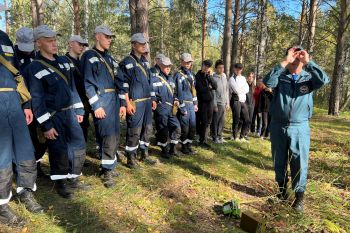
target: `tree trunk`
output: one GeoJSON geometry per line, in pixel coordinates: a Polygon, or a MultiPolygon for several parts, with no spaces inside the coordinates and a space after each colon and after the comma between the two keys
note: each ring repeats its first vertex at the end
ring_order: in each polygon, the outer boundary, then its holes
{"type": "Polygon", "coordinates": [[[243,64],[244,63],[245,45],[245,40],[246,22],[246,12],[247,10],[246,3],[247,5],[246,0],[244,0],[242,9],[243,7],[242,23],[242,27],[240,39],[240,50],[239,48],[240,53],[239,58],[239,62],[243,64]]]}
{"type": "Polygon", "coordinates": [[[201,53],[202,63],[204,60],[206,55],[205,52],[206,35],[207,20],[207,16],[208,0],[204,0],[203,4],[203,8],[202,25],[202,44],[201,53]]]}
{"type": "Polygon", "coordinates": [[[72,0],[73,9],[74,17],[74,34],[76,35],[80,35],[81,33],[81,28],[80,24],[81,26],[80,15],[80,7],[79,0],[72,0]]]}
{"type": "Polygon", "coordinates": [[[44,15],[44,5],[42,0],[31,0],[31,4],[32,18],[32,22],[33,28],[34,28],[42,24],[43,23],[44,15]]]}
{"type": "Polygon", "coordinates": [[[131,25],[131,35],[137,33],[144,33],[148,38],[149,34],[148,13],[148,0],[129,0],[129,4],[131,25]]]}
{"type": "Polygon", "coordinates": [[[85,27],[84,32],[85,36],[84,36],[87,41],[89,38],[88,30],[89,28],[89,1],[87,0],[85,0],[85,2],[84,9],[85,7],[84,21],[85,27]]]}
{"type": "Polygon", "coordinates": [[[348,5],[347,0],[340,0],[340,13],[338,25],[337,42],[336,48],[335,63],[333,71],[333,77],[331,87],[331,92],[329,101],[329,105],[328,114],[331,115],[339,115],[340,93],[340,85],[342,81],[344,73],[345,61],[345,51],[344,53],[346,42],[345,33],[348,22],[347,15],[348,17],[348,5]]]}
{"type": "Polygon", "coordinates": [[[225,68],[225,72],[227,76],[228,78],[230,74],[230,62],[231,56],[230,58],[231,52],[231,38],[232,18],[232,0],[226,0],[225,17],[224,31],[223,38],[223,42],[222,51],[224,64],[225,68]]]}
{"type": "Polygon", "coordinates": [[[310,5],[309,22],[308,29],[309,33],[308,42],[308,47],[307,49],[310,54],[312,54],[314,47],[314,41],[316,24],[316,20],[317,4],[317,0],[310,0],[310,5]]]}
{"type": "Polygon", "coordinates": [[[231,57],[231,61],[230,74],[233,74],[234,69],[234,65],[237,61],[238,49],[239,26],[240,8],[240,0],[235,0],[234,13],[234,22],[233,33],[232,42],[231,57]]]}
{"type": "Polygon", "coordinates": [[[265,53],[267,41],[268,34],[267,27],[267,0],[260,0],[260,22],[259,39],[258,43],[259,43],[257,58],[257,66],[256,73],[258,77],[263,75],[264,70],[265,66],[265,53]]]}
{"type": "Polygon", "coordinates": [[[7,8],[7,0],[4,0],[5,16],[5,30],[8,35],[9,31],[9,21],[8,23],[9,19],[7,18],[9,18],[8,14],[9,12],[7,8]]]}
{"type": "Polygon", "coordinates": [[[32,24],[33,28],[37,27],[39,25],[38,18],[37,3],[37,1],[35,0],[31,0],[31,4],[32,18],[32,24]]]}
{"type": "Polygon", "coordinates": [[[307,5],[306,4],[306,0],[302,0],[302,9],[300,19],[299,29],[298,40],[298,45],[302,45],[304,37],[304,27],[306,15],[307,8],[306,10],[307,5]]]}

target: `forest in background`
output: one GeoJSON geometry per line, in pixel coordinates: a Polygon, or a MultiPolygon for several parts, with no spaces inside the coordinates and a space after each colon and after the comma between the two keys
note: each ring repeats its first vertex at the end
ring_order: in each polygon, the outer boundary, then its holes
{"type": "Polygon", "coordinates": [[[150,37],[151,58],[161,51],[172,59],[175,65],[179,65],[179,55],[185,51],[192,53],[195,59],[194,71],[198,70],[203,59],[210,59],[215,60],[221,58],[225,61],[227,75],[232,74],[232,65],[237,62],[243,63],[245,67],[245,73],[254,72],[259,76],[263,76],[276,64],[283,58],[286,48],[292,45],[301,45],[310,52],[317,63],[323,67],[332,80],[331,84],[319,91],[315,95],[315,103],[318,107],[327,108],[330,115],[338,115],[340,111],[347,111],[350,107],[349,51],[350,45],[350,32],[348,28],[350,20],[349,1],[343,0],[336,1],[326,0],[297,0],[293,1],[281,0],[270,1],[266,0],[117,0],[4,0],[5,7],[9,10],[5,12],[6,29],[13,40],[16,30],[23,26],[34,27],[41,24],[47,24],[53,27],[61,35],[58,39],[59,53],[65,53],[68,39],[72,34],[79,34],[88,39],[92,46],[94,29],[97,25],[104,24],[110,26],[116,36],[110,51],[114,57],[120,60],[130,51],[129,39],[131,34],[135,32],[144,32],[150,37]],[[287,4],[289,8],[279,7],[287,4]]]}

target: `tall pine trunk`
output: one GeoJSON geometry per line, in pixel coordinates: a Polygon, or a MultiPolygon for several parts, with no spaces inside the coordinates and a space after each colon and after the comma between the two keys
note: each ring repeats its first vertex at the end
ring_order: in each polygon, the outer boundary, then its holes
{"type": "Polygon", "coordinates": [[[314,41],[316,25],[316,20],[317,4],[317,0],[310,0],[310,6],[309,21],[308,30],[309,34],[308,39],[308,45],[307,49],[310,54],[312,54],[314,47],[314,41]]]}
{"type": "Polygon", "coordinates": [[[231,52],[231,38],[232,18],[232,0],[226,0],[225,17],[224,31],[223,38],[223,42],[222,51],[224,64],[225,68],[225,72],[227,76],[227,78],[230,74],[230,62],[231,56],[230,58],[231,52]]]}
{"type": "Polygon", "coordinates": [[[329,100],[329,104],[328,115],[339,115],[340,96],[341,96],[340,90],[340,86],[344,75],[344,71],[346,58],[345,53],[346,41],[346,37],[345,32],[349,22],[348,15],[348,9],[349,3],[347,3],[347,0],[340,0],[340,12],[338,25],[337,36],[337,43],[336,48],[335,63],[333,71],[333,77],[331,87],[331,91],[329,100]]]}
{"type": "Polygon", "coordinates": [[[202,63],[205,58],[206,54],[205,55],[206,38],[207,32],[206,34],[207,20],[207,14],[208,4],[208,0],[204,0],[203,4],[203,8],[202,25],[202,42],[201,53],[202,63]]]}
{"type": "Polygon", "coordinates": [[[148,0],[129,0],[129,4],[131,25],[131,34],[138,33],[144,33],[148,38],[149,34],[148,13],[148,0]]]}
{"type": "Polygon", "coordinates": [[[302,45],[303,43],[305,32],[304,27],[306,15],[307,7],[306,0],[302,0],[302,9],[300,17],[299,29],[298,38],[298,45],[302,45]]]}
{"type": "Polygon", "coordinates": [[[76,35],[80,35],[81,33],[81,28],[80,24],[81,26],[80,13],[80,5],[79,0],[72,0],[73,9],[74,17],[74,34],[76,35]]]}
{"type": "Polygon", "coordinates": [[[234,13],[234,20],[233,35],[232,40],[231,57],[231,61],[230,74],[233,74],[234,69],[234,65],[237,61],[238,52],[239,32],[239,27],[240,9],[240,0],[235,0],[234,13]]]}
{"type": "Polygon", "coordinates": [[[265,62],[266,46],[268,34],[267,25],[267,0],[260,0],[260,14],[259,18],[260,22],[259,28],[260,27],[258,39],[258,43],[259,43],[258,47],[257,60],[257,64],[256,73],[258,77],[263,75],[265,66],[265,62]]]}

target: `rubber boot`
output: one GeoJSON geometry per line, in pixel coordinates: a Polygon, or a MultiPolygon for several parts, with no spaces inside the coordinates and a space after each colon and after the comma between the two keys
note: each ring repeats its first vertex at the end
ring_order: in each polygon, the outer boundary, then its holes
{"type": "Polygon", "coordinates": [[[170,146],[169,155],[172,156],[177,156],[178,155],[177,152],[176,148],[176,144],[171,143],[170,146]]]}
{"type": "Polygon", "coordinates": [[[136,160],[135,155],[136,154],[128,154],[127,157],[127,164],[126,164],[128,168],[133,169],[138,169],[139,167],[139,165],[136,160]]]}
{"type": "Polygon", "coordinates": [[[102,169],[100,175],[100,176],[105,187],[108,188],[114,187],[116,184],[116,182],[114,178],[116,177],[113,171],[111,170],[106,169],[102,169]]]}
{"type": "Polygon", "coordinates": [[[150,165],[153,165],[157,163],[157,161],[149,157],[149,154],[147,148],[146,150],[144,149],[141,150],[141,155],[140,160],[150,165]]]}
{"type": "Polygon", "coordinates": [[[30,189],[25,188],[22,192],[18,194],[18,198],[21,203],[23,203],[28,211],[34,213],[39,213],[43,212],[44,209],[43,208],[36,200],[33,194],[33,191],[30,189]]]}
{"type": "Polygon", "coordinates": [[[89,190],[91,189],[91,185],[87,184],[84,184],[80,182],[79,178],[73,178],[71,179],[67,179],[67,187],[70,189],[76,189],[85,190],[89,190]]]}
{"type": "Polygon", "coordinates": [[[70,190],[68,188],[65,182],[67,181],[65,180],[57,180],[55,184],[55,187],[58,194],[62,197],[68,199],[72,198],[72,194],[70,190]]]}
{"type": "Polygon", "coordinates": [[[303,213],[304,211],[304,192],[296,192],[295,195],[295,199],[292,205],[292,207],[295,211],[299,213],[303,213]]]}
{"type": "Polygon", "coordinates": [[[18,216],[12,211],[8,205],[9,204],[3,204],[5,205],[0,205],[0,223],[6,225],[13,227],[23,227],[26,223],[26,221],[22,218],[18,216]]]}

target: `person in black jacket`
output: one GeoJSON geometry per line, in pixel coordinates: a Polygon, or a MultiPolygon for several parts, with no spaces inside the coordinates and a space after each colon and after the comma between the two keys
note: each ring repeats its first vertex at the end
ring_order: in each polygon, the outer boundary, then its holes
{"type": "Polygon", "coordinates": [[[269,111],[271,101],[273,96],[272,90],[269,88],[267,88],[263,83],[263,89],[260,94],[259,96],[258,111],[259,115],[261,115],[262,121],[262,127],[260,136],[263,140],[264,139],[268,138],[269,134],[269,130],[268,130],[271,118],[270,120],[270,116],[269,111]]]}
{"type": "Polygon", "coordinates": [[[209,143],[208,145],[207,140],[214,109],[214,101],[213,90],[217,90],[217,85],[213,78],[211,69],[212,63],[210,60],[204,60],[202,63],[202,67],[200,71],[199,70],[195,76],[195,85],[197,93],[199,108],[198,112],[200,126],[199,127],[199,145],[210,149],[209,143]]]}

